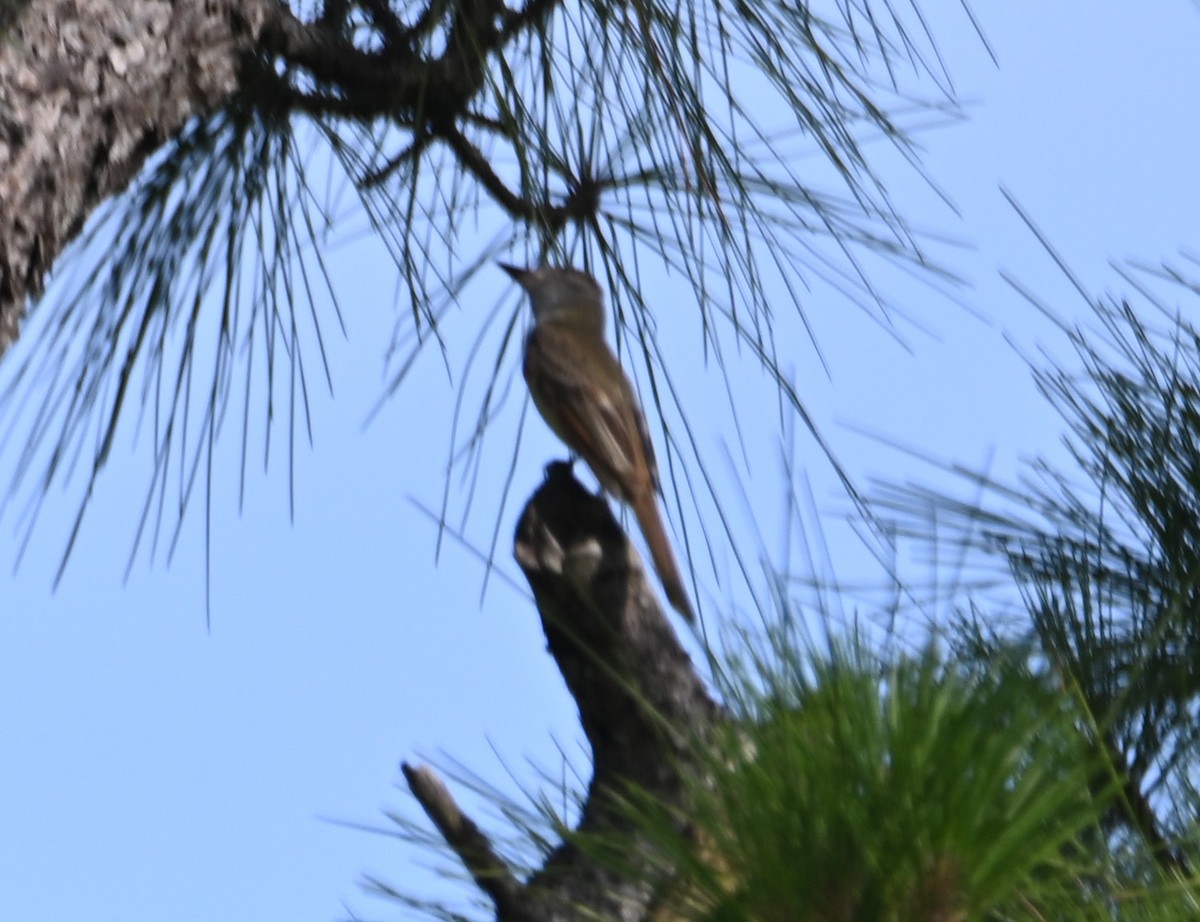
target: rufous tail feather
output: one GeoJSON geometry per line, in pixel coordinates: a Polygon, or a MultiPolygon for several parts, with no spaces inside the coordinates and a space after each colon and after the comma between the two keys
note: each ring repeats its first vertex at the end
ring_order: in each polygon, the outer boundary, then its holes
{"type": "Polygon", "coordinates": [[[681,575],[672,550],[671,542],[665,530],[654,493],[648,490],[644,495],[634,500],[631,505],[648,547],[657,573],[672,607],[691,623],[695,623],[695,616],[681,575]]]}

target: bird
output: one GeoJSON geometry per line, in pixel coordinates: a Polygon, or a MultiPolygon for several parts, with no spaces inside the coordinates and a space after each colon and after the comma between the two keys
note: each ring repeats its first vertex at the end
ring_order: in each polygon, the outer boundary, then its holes
{"type": "Polygon", "coordinates": [[[631,508],[645,539],[656,570],[671,606],[693,624],[696,619],[658,507],[659,480],[653,447],[642,411],[629,379],[605,339],[605,310],[602,288],[590,274],[579,269],[550,267],[522,268],[502,263],[498,265],[528,293],[535,322],[524,343],[523,373],[534,404],[553,432],[576,454],[584,459],[605,491],[631,508]]]}

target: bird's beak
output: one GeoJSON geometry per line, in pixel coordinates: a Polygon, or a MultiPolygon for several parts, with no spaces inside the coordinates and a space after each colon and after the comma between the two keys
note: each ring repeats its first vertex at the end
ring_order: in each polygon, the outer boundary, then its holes
{"type": "Polygon", "coordinates": [[[503,263],[498,263],[498,266],[517,282],[522,283],[530,270],[503,263]]]}

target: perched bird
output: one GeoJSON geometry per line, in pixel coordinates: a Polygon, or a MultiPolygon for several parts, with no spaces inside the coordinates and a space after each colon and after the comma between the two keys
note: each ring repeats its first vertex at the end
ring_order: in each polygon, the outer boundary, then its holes
{"type": "Polygon", "coordinates": [[[499,264],[529,294],[535,322],[525,344],[523,371],[534,403],[556,436],[585,460],[605,490],[629,506],[636,517],[671,605],[691,622],[694,614],[657,505],[658,476],[653,448],[644,418],[630,382],[604,338],[605,312],[601,287],[589,274],[575,269],[546,267],[527,269],[499,264]]]}

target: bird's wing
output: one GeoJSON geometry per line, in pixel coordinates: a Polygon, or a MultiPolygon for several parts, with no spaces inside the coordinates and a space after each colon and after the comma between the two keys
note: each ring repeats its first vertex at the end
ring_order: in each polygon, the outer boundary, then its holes
{"type": "Polygon", "coordinates": [[[580,341],[583,335],[566,326],[543,322],[535,327],[526,341],[524,375],[537,408],[557,435],[587,462],[605,489],[627,503],[633,493],[644,488],[643,479],[648,477],[654,483],[654,455],[633,391],[618,362],[605,344],[580,341]]]}

